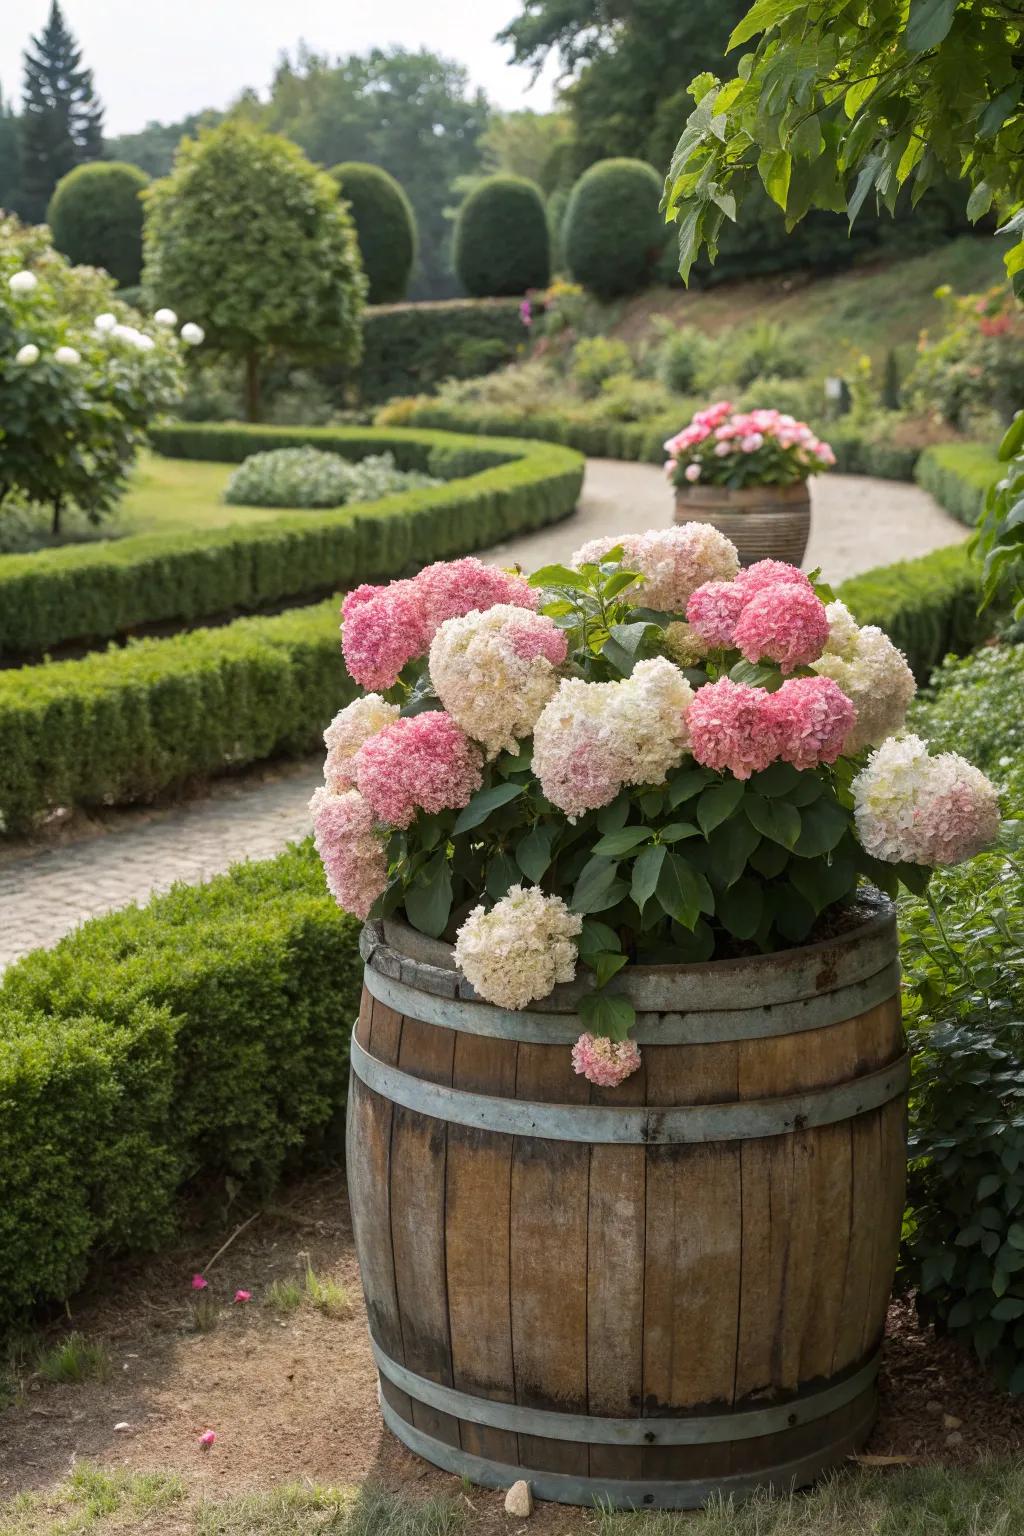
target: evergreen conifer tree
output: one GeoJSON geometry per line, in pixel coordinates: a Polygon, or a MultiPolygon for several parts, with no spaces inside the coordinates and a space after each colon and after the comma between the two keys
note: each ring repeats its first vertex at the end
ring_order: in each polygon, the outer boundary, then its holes
{"type": "Polygon", "coordinates": [[[24,87],[21,144],[21,177],[23,212],[28,219],[41,222],[56,182],[79,163],[100,158],[103,150],[102,130],[103,108],[95,94],[91,70],[83,68],[81,51],[67,26],[57,0],[53,0],[47,22],[40,36],[32,38],[24,54],[24,87]]]}

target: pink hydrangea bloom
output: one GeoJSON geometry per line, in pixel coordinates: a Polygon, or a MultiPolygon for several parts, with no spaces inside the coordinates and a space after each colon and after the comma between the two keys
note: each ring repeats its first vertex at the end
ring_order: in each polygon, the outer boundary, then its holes
{"type": "Polygon", "coordinates": [[[711,647],[732,647],[737,622],[748,597],[737,582],[712,581],[704,583],[691,594],[686,607],[686,620],[704,641],[711,647]]]}
{"type": "Polygon", "coordinates": [[[805,586],[809,591],[813,590],[807,575],[797,567],[788,563],[772,559],[763,559],[740,571],[736,578],[737,585],[741,587],[748,599],[766,588],[783,584],[795,584],[805,586]]]}
{"type": "Polygon", "coordinates": [[[998,798],[994,787],[981,771],[955,754],[943,754],[933,760],[936,766],[929,788],[931,792],[924,799],[919,811],[918,830],[925,862],[935,866],[956,865],[992,845],[997,836],[999,824],[998,798]]]}
{"type": "Polygon", "coordinates": [[[521,660],[527,661],[543,657],[554,667],[562,665],[566,660],[568,649],[568,640],[565,632],[558,629],[547,617],[539,614],[534,622],[511,624],[508,631],[508,640],[511,651],[521,660]]]}
{"type": "Polygon", "coordinates": [[[841,754],[844,741],[855,723],[856,712],[851,701],[832,679],[825,677],[802,677],[788,680],[774,693],[768,696],[767,706],[777,730],[779,755],[798,769],[808,769],[823,763],[834,763],[841,754]]]}
{"type": "Polygon", "coordinates": [[[353,759],[357,787],[380,820],[394,827],[409,827],[419,809],[431,813],[465,806],[482,781],[482,754],[450,716],[441,710],[400,719],[363,744],[353,759]]]}
{"type": "Polygon", "coordinates": [[[520,576],[483,563],[474,556],[447,562],[438,562],[423,568],[414,580],[422,605],[429,641],[444,621],[501,604],[536,610],[540,594],[520,576]]]}
{"type": "Polygon", "coordinates": [[[387,884],[387,859],[383,840],[376,827],[374,813],[367,801],[354,789],[341,794],[333,794],[323,787],[314,792],[309,807],[313,821],[315,846],[323,864],[328,888],[340,907],[364,919],[387,884]]]}
{"type": "Polygon", "coordinates": [[[422,601],[414,580],[400,580],[380,588],[360,587],[348,595],[343,606],[342,651],[349,674],[362,686],[370,690],[387,689],[394,685],[403,667],[426,652],[430,637],[425,620],[422,601]]]}
{"type": "Polygon", "coordinates": [[[729,770],[739,779],[746,779],[767,766],[778,757],[778,729],[768,704],[769,696],[765,690],[736,683],[726,677],[698,689],[689,708],[687,719],[693,757],[703,765],[720,771],[729,770]]]}
{"type": "Polygon", "coordinates": [[[692,462],[685,467],[684,472],[685,479],[691,483],[695,483],[700,479],[701,473],[700,463],[692,462]]]}
{"type": "Polygon", "coordinates": [[[641,1060],[639,1048],[633,1041],[615,1042],[607,1038],[585,1032],[579,1037],[571,1052],[573,1066],[576,1074],[585,1076],[592,1084],[604,1087],[615,1087],[640,1068],[641,1060]]]}
{"type": "Polygon", "coordinates": [[[821,656],[830,633],[824,604],[806,585],[783,583],[763,590],[752,597],[745,605],[736,624],[734,641],[748,661],[755,662],[767,658],[778,663],[783,672],[790,672],[799,666],[808,665],[821,656]]]}

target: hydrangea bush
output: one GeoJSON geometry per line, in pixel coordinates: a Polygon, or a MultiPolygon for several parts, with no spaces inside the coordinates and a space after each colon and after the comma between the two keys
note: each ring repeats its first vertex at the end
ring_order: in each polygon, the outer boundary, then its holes
{"type": "Polygon", "coordinates": [[[49,246],[46,229],[24,229],[12,218],[0,219],[0,507],[8,495],[52,508],[54,534],[59,533],[62,511],[73,506],[95,523],[111,510],[123,488],[125,476],[153,419],[180,396],[184,347],[203,341],[201,328],[185,324],[178,335],[176,315],[165,309],[148,321],[116,297],[113,281],[97,269],[72,267],[49,246]]]}
{"type": "Polygon", "coordinates": [[[810,475],[835,465],[836,457],[829,444],[818,439],[809,425],[775,409],[757,409],[747,412],[737,412],[730,401],[723,400],[695,413],[689,425],[665,442],[667,477],[679,488],[697,484],[739,489],[757,486],[783,486],[804,482],[810,475]]]}
{"type": "Polygon", "coordinates": [[[347,461],[338,454],[306,446],[297,448],[279,449],[250,455],[233,472],[224,491],[224,499],[228,504],[297,508],[330,508],[353,502],[370,501],[407,490],[439,485],[440,481],[422,473],[399,471],[392,454],[370,455],[357,462],[347,461]]]}
{"type": "Polygon", "coordinates": [[[354,590],[343,605],[342,648],[349,672],[368,693],[342,711],[328,730],[325,782],[312,803],[316,840],[334,897],[361,918],[400,914],[421,933],[455,940],[455,959],[480,998],[521,1010],[586,969],[594,982],[578,1008],[587,1028],[572,1055],[577,1070],[599,1085],[618,1083],[638,1066],[640,1052],[628,1038],[635,1013],[613,980],[626,964],[681,963],[769,952],[833,932],[838,910],[853,903],[862,876],[884,889],[925,891],[933,866],[956,864],[992,842],[998,828],[997,793],[985,776],[952,752],[936,756],[902,728],[915,683],[903,656],[878,629],[861,627],[815,576],[769,560],[741,571],[734,546],[710,525],[693,524],[586,544],[567,566],[551,565],[528,577],[468,559],[428,566],[414,578],[354,590]]]}

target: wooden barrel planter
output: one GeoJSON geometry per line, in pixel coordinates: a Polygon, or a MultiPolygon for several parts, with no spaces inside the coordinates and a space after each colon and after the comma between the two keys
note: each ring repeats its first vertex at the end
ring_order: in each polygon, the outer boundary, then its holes
{"type": "Polygon", "coordinates": [[[799,566],[806,551],[811,525],[810,493],[806,481],[795,485],[754,487],[737,490],[722,487],[693,485],[677,489],[675,519],[678,524],[694,521],[711,523],[735,544],[744,567],[764,558],[776,558],[799,566]]]}
{"type": "Polygon", "coordinates": [[[541,1499],[629,1508],[698,1506],[716,1491],[737,1495],[802,1486],[863,1444],[873,1421],[879,1349],[897,1253],[904,1196],[908,1063],[901,1024],[896,934],[892,909],[880,900],[867,903],[840,938],[766,957],[698,965],[635,967],[617,977],[637,1005],[643,1068],[616,1090],[595,1089],[570,1068],[581,985],[564,986],[528,1011],[510,1012],[482,1003],[453,968],[450,948],[390,922],[364,932],[365,991],[352,1046],[348,1169],[354,1224],[385,1423],[409,1448],[441,1468],[495,1488],[525,1477],[541,1499]]]}

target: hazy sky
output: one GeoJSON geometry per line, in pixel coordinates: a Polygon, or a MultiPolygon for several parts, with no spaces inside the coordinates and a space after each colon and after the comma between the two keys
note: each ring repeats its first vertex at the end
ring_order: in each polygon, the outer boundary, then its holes
{"type": "MultiPolygon", "coordinates": [[[[60,0],[65,15],[82,48],[105,106],[107,134],[135,131],[151,119],[172,121],[205,107],[224,107],[246,84],[265,92],[279,54],[304,39],[317,51],[334,54],[364,51],[373,46],[426,47],[464,62],[472,80],[502,107],[549,108],[556,69],[551,66],[531,90],[530,71],[507,64],[508,50],[493,41],[496,32],[518,13],[517,0],[60,0]]],[[[21,54],[29,36],[42,30],[50,0],[6,0],[0,38],[0,78],[5,98],[21,101],[21,54]]]]}

